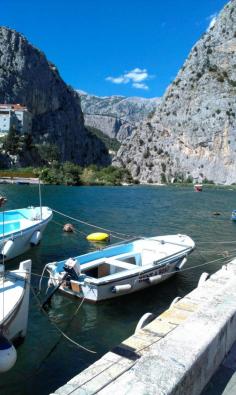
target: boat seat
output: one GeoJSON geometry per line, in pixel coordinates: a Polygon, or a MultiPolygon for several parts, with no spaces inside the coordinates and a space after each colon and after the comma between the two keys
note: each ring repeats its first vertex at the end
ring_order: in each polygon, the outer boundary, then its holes
{"type": "Polygon", "coordinates": [[[125,269],[133,269],[137,266],[136,265],[116,259],[110,258],[106,258],[105,262],[111,265],[112,265],[125,269]]]}
{"type": "MultiPolygon", "coordinates": [[[[140,266],[141,264],[141,254],[139,252],[133,253],[135,252],[132,252],[128,253],[121,254],[118,256],[110,257],[105,259],[116,259],[123,262],[125,262],[125,260],[125,259],[134,258],[136,262],[136,264],[131,264],[134,266],[140,266]],[[124,261],[123,260],[124,258],[124,261]]],[[[128,262],[126,262],[126,263],[130,263],[128,262]]]]}

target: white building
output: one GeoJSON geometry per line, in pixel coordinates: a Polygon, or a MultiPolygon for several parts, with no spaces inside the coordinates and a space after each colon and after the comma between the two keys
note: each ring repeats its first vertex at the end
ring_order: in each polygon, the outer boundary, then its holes
{"type": "Polygon", "coordinates": [[[0,135],[4,135],[8,133],[11,128],[13,128],[20,133],[24,134],[25,133],[30,133],[32,128],[32,116],[26,107],[19,104],[0,104],[0,135]]]}

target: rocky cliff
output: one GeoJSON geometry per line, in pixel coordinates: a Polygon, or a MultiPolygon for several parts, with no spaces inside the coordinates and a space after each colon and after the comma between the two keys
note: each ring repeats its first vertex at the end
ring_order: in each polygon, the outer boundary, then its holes
{"type": "Polygon", "coordinates": [[[132,136],[123,143],[113,163],[128,167],[133,176],[142,182],[161,182],[177,180],[210,180],[218,183],[227,184],[236,183],[236,42],[236,0],[233,0],[227,4],[219,15],[213,27],[207,31],[192,49],[186,61],[173,82],[168,88],[159,107],[152,118],[136,127],[133,131],[132,136]]]}
{"type": "Polygon", "coordinates": [[[122,96],[100,97],[87,94],[81,91],[77,91],[80,96],[82,109],[84,116],[85,124],[94,128],[100,129],[105,134],[112,138],[115,138],[120,141],[126,139],[131,133],[135,125],[135,123],[151,115],[153,111],[160,102],[159,98],[148,99],[137,97],[131,97],[127,98],[122,96]]]}
{"type": "Polygon", "coordinates": [[[44,54],[36,48],[31,45],[23,36],[15,31],[4,27],[0,27],[0,103],[20,103],[26,105],[33,115],[32,133],[35,140],[40,143],[52,143],[57,145],[60,151],[60,156],[62,161],[69,160],[84,165],[92,163],[101,163],[105,164],[109,161],[106,149],[103,144],[95,137],[88,133],[84,126],[84,122],[79,99],[77,94],[65,84],[61,78],[57,69],[52,63],[48,62],[44,54]]]}

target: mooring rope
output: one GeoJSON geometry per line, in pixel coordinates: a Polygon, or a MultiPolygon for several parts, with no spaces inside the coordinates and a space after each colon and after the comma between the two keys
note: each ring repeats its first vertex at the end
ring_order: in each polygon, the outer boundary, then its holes
{"type": "MultiPolygon", "coordinates": [[[[227,264],[231,262],[231,261],[235,256],[236,250],[231,250],[233,251],[224,251],[222,256],[219,258],[214,259],[206,262],[183,269],[174,271],[170,273],[163,273],[162,276],[164,277],[170,275],[168,274],[173,274],[182,273],[188,271],[193,270],[224,260],[226,260],[226,261],[221,263],[227,264]]],[[[31,275],[35,276],[40,278],[40,286],[39,290],[41,290],[41,285],[42,279],[47,279],[58,280],[58,278],[57,277],[49,276],[44,275],[44,274],[47,264],[46,264],[43,269],[43,270],[42,274],[31,272],[31,275]]],[[[8,271],[8,275],[11,275],[11,273],[11,271],[8,271]]],[[[17,272],[17,274],[21,274],[21,272],[17,272]]],[[[13,275],[15,275],[16,274],[12,274],[13,275]]]]}
{"type": "MultiPolygon", "coordinates": [[[[52,210],[52,211],[62,216],[72,220],[76,222],[81,223],[90,227],[97,229],[103,230],[103,231],[111,233],[113,237],[118,239],[123,240],[123,238],[114,235],[119,235],[125,237],[125,238],[129,237],[133,237],[133,235],[131,235],[115,231],[111,231],[110,229],[104,228],[90,223],[79,219],[77,218],[72,217],[57,210],[53,209],[52,210]]],[[[137,235],[136,237],[138,237],[137,235]]]]}
{"type": "MultiPolygon", "coordinates": [[[[96,351],[91,350],[82,345],[78,343],[74,340],[69,337],[65,332],[61,330],[57,324],[51,320],[49,316],[43,308],[42,309],[41,303],[39,299],[34,290],[33,286],[30,283],[30,287],[33,294],[39,307],[41,312],[45,315],[50,323],[51,324],[53,325],[60,334],[61,335],[56,345],[54,345],[54,349],[60,341],[62,336],[63,337],[65,338],[73,344],[82,349],[90,353],[95,354],[96,354],[96,351]]],[[[83,297],[82,300],[77,307],[67,325],[66,330],[68,329],[74,317],[76,316],[82,305],[84,303],[85,297],[83,297]]],[[[35,273],[30,273],[33,275],[35,275],[35,273]]]]}

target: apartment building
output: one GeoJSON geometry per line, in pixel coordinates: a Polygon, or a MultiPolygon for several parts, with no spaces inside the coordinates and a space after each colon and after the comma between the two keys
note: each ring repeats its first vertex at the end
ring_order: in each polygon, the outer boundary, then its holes
{"type": "Polygon", "coordinates": [[[0,104],[0,135],[4,135],[8,133],[11,128],[13,128],[20,133],[24,134],[25,133],[30,133],[32,128],[32,115],[25,106],[18,104],[0,104]]]}

